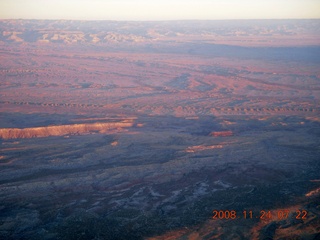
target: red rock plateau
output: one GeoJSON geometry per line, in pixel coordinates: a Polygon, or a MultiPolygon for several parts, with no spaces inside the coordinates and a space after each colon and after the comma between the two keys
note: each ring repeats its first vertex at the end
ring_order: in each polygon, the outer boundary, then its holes
{"type": "Polygon", "coordinates": [[[134,23],[114,22],[46,21],[8,20],[0,22],[2,33],[0,40],[1,62],[0,77],[1,81],[0,96],[1,111],[64,113],[88,114],[109,112],[124,113],[187,116],[212,115],[319,115],[319,87],[318,54],[320,43],[316,32],[319,21],[243,21],[236,26],[227,21],[156,23],[140,22],[134,23]],[[286,47],[280,48],[283,43],[286,47]],[[259,47],[251,47],[263,44],[259,47]]]}
{"type": "Polygon", "coordinates": [[[219,239],[223,240],[270,239],[320,239],[319,209],[320,167],[320,20],[309,20],[178,21],[156,22],[75,21],[61,20],[0,20],[0,239],[133,239],[219,239]],[[226,211],[236,210],[240,218],[226,219],[226,211]],[[286,219],[277,219],[277,212],[288,209],[290,213],[286,219]],[[273,218],[262,220],[259,216],[263,210],[272,212],[273,218]],[[212,220],[214,209],[221,211],[220,219],[212,220]],[[307,211],[305,219],[296,216],[297,211],[307,211]],[[243,211],[254,212],[254,217],[243,217],[243,211]]]}

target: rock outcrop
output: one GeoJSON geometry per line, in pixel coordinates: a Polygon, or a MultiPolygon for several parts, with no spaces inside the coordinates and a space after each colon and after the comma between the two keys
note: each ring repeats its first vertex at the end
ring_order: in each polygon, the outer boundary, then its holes
{"type": "Polygon", "coordinates": [[[201,145],[188,147],[185,151],[186,152],[192,153],[196,152],[201,151],[212,149],[218,149],[223,148],[223,145],[219,145],[221,144],[217,145],[213,145],[207,146],[201,145]]]}
{"type": "Polygon", "coordinates": [[[221,131],[217,132],[214,132],[210,133],[210,136],[219,137],[223,137],[232,136],[233,134],[233,132],[231,131],[221,131]]]}
{"type": "Polygon", "coordinates": [[[104,133],[113,130],[125,128],[133,126],[133,122],[113,122],[111,123],[101,123],[79,124],[65,125],[51,126],[39,127],[19,129],[20,128],[4,128],[0,129],[0,138],[6,139],[27,138],[49,137],[50,136],[62,136],[72,134],[81,134],[93,132],[97,132],[104,133]]]}

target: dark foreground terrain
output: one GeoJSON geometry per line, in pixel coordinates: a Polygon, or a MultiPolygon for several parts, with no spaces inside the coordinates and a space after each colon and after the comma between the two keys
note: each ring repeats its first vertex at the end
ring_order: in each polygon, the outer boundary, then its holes
{"type": "Polygon", "coordinates": [[[0,80],[0,239],[262,239],[320,239],[320,70],[320,42],[317,34],[320,24],[317,20],[292,21],[194,22],[156,22],[152,23],[6,20],[1,22],[0,54],[1,58],[0,80]]]}

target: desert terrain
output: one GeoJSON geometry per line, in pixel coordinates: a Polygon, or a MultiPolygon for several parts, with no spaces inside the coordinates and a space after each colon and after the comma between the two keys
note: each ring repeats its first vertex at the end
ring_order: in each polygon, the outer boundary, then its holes
{"type": "Polygon", "coordinates": [[[235,239],[320,239],[320,230],[320,20],[274,20],[137,22],[53,20],[0,20],[0,239],[235,239]],[[224,214],[235,211],[234,219],[224,214]],[[215,210],[223,214],[215,218],[215,210]]]}

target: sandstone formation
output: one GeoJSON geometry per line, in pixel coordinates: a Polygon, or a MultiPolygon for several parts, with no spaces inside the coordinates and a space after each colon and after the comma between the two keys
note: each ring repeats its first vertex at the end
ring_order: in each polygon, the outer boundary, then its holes
{"type": "Polygon", "coordinates": [[[63,125],[57,126],[53,126],[39,127],[19,129],[20,128],[4,128],[0,129],[0,137],[4,139],[29,138],[34,138],[54,136],[62,136],[72,134],[81,134],[95,132],[103,133],[107,132],[111,130],[126,128],[133,126],[133,122],[119,122],[115,123],[103,123],[81,124],[63,125]]]}
{"type": "Polygon", "coordinates": [[[214,132],[210,133],[210,136],[219,137],[225,137],[232,136],[233,134],[233,132],[231,131],[216,131],[218,132],[214,132]]]}

